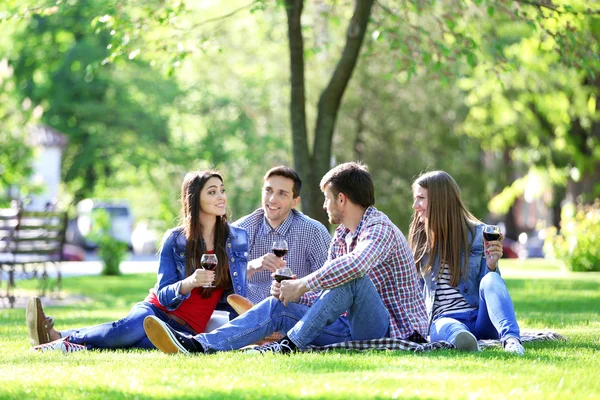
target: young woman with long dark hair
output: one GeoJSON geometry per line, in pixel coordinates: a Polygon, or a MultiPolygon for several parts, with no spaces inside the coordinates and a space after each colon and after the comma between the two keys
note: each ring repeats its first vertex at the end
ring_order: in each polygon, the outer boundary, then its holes
{"type": "Polygon", "coordinates": [[[180,226],[166,232],[161,247],[157,282],[144,301],[137,303],[126,317],[118,321],[85,328],[60,332],[54,329],[52,319],[44,315],[39,298],[31,298],[26,309],[30,340],[37,351],[55,350],[68,352],[91,349],[154,348],[145,333],[143,325],[144,318],[151,315],[180,330],[193,334],[204,332],[210,318],[219,303],[225,304],[224,300],[228,294],[234,293],[245,296],[248,249],[248,238],[245,230],[228,225],[226,214],[226,196],[222,176],[216,171],[189,172],[184,178],[181,197],[182,205],[180,226]],[[205,254],[215,254],[219,262],[213,271],[201,268],[201,257],[205,254]]]}
{"type": "Polygon", "coordinates": [[[415,262],[423,282],[426,307],[430,323],[430,341],[447,341],[454,344],[459,350],[479,351],[477,339],[500,339],[506,352],[524,355],[524,349],[520,341],[520,331],[517,323],[513,304],[498,268],[498,260],[502,255],[502,240],[483,241],[484,224],[469,212],[462,201],[459,187],[450,175],[442,171],[432,171],[419,176],[413,184],[414,213],[409,232],[409,244],[414,254],[415,262]]]}

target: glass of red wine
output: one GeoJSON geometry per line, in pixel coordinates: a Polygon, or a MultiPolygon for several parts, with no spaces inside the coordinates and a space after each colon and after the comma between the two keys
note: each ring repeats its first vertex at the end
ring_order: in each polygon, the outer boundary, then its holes
{"type": "MultiPolygon", "coordinates": [[[[483,229],[483,237],[486,242],[499,240],[501,235],[501,231],[499,227],[495,225],[485,225],[483,229]]],[[[496,257],[491,255],[485,257],[492,259],[496,259],[496,257]]]]}
{"type": "MultiPolygon", "coordinates": [[[[201,258],[201,263],[200,265],[202,269],[213,271],[216,269],[218,260],[216,255],[214,254],[203,254],[201,258]]],[[[211,284],[212,285],[204,285],[201,287],[208,288],[212,288],[216,287],[211,284]]]]}
{"type": "MultiPolygon", "coordinates": [[[[287,241],[283,239],[280,239],[273,242],[272,251],[277,257],[282,258],[288,253],[288,245],[287,241]]],[[[291,268],[285,267],[276,270],[275,275],[275,279],[279,282],[284,281],[282,280],[292,279],[293,275],[291,268]]]]}
{"type": "Polygon", "coordinates": [[[277,239],[279,240],[274,241],[272,247],[272,251],[277,257],[282,258],[288,253],[288,244],[286,240],[282,239],[277,239]]]}

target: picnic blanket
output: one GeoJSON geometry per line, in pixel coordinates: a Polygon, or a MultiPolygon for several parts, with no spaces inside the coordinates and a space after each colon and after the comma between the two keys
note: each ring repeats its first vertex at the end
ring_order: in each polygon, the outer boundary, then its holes
{"type": "MultiPolygon", "coordinates": [[[[381,338],[370,340],[341,342],[324,346],[309,346],[303,351],[321,352],[335,349],[354,350],[358,351],[371,350],[388,350],[411,351],[417,353],[443,349],[452,349],[456,347],[452,344],[444,341],[423,343],[423,344],[401,339],[381,338]]],[[[564,337],[553,332],[541,332],[521,332],[521,341],[524,343],[535,341],[548,340],[552,341],[561,340],[567,340],[564,337]]],[[[499,340],[478,340],[481,349],[489,347],[502,345],[499,340]]]]}

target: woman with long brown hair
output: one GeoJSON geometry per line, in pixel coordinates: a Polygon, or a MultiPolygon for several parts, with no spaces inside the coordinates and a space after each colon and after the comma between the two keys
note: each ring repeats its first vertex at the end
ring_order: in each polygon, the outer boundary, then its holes
{"type": "Polygon", "coordinates": [[[144,318],[151,314],[177,329],[192,334],[203,333],[210,318],[219,303],[226,304],[224,300],[228,294],[234,293],[246,296],[246,273],[248,250],[248,238],[245,230],[228,225],[226,214],[226,196],[222,176],[216,171],[189,172],[184,178],[181,197],[182,205],[180,226],[166,232],[161,247],[157,282],[144,301],[137,303],[126,317],[118,321],[80,329],[60,332],[53,329],[53,320],[44,315],[39,298],[34,298],[29,301],[26,317],[31,341],[37,351],[56,350],[68,352],[90,349],[143,348],[154,348],[145,333],[143,325],[144,318]],[[215,270],[201,269],[201,257],[206,254],[216,254],[218,262],[215,270]]]}
{"type": "Polygon", "coordinates": [[[460,350],[479,351],[477,339],[500,339],[506,352],[524,355],[524,349],[520,340],[520,331],[517,323],[513,304],[498,268],[498,260],[502,255],[502,240],[483,241],[483,229],[485,225],[469,212],[462,201],[459,187],[452,177],[444,171],[434,171],[420,175],[412,185],[414,213],[409,232],[409,244],[414,254],[416,266],[422,278],[426,308],[429,316],[431,341],[448,341],[460,350]]]}

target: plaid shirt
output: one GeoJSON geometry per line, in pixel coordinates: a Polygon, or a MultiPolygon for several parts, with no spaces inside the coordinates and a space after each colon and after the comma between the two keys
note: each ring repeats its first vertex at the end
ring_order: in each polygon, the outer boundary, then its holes
{"type": "Polygon", "coordinates": [[[309,305],[319,295],[318,291],[337,287],[368,274],[378,291],[390,315],[390,338],[407,338],[415,331],[426,339],[428,331],[428,321],[422,293],[419,287],[418,278],[412,253],[404,236],[388,217],[374,207],[369,207],[365,212],[355,232],[348,238],[351,231],[341,224],[337,229],[329,251],[329,257],[324,266],[304,279],[307,287],[312,293],[306,293],[300,301],[309,305]],[[347,248],[347,241],[351,244],[347,248]]]}
{"type": "MultiPolygon", "coordinates": [[[[292,209],[287,218],[275,229],[271,228],[265,218],[262,207],[232,224],[246,230],[248,234],[250,251],[249,260],[254,260],[272,251],[272,245],[275,240],[283,238],[287,241],[289,250],[284,258],[289,266],[299,279],[319,269],[326,261],[328,248],[331,241],[331,235],[324,225],[296,210],[292,209]]],[[[270,271],[261,271],[254,274],[247,282],[247,294],[249,299],[256,304],[269,296],[272,279],[270,271]]]]}

